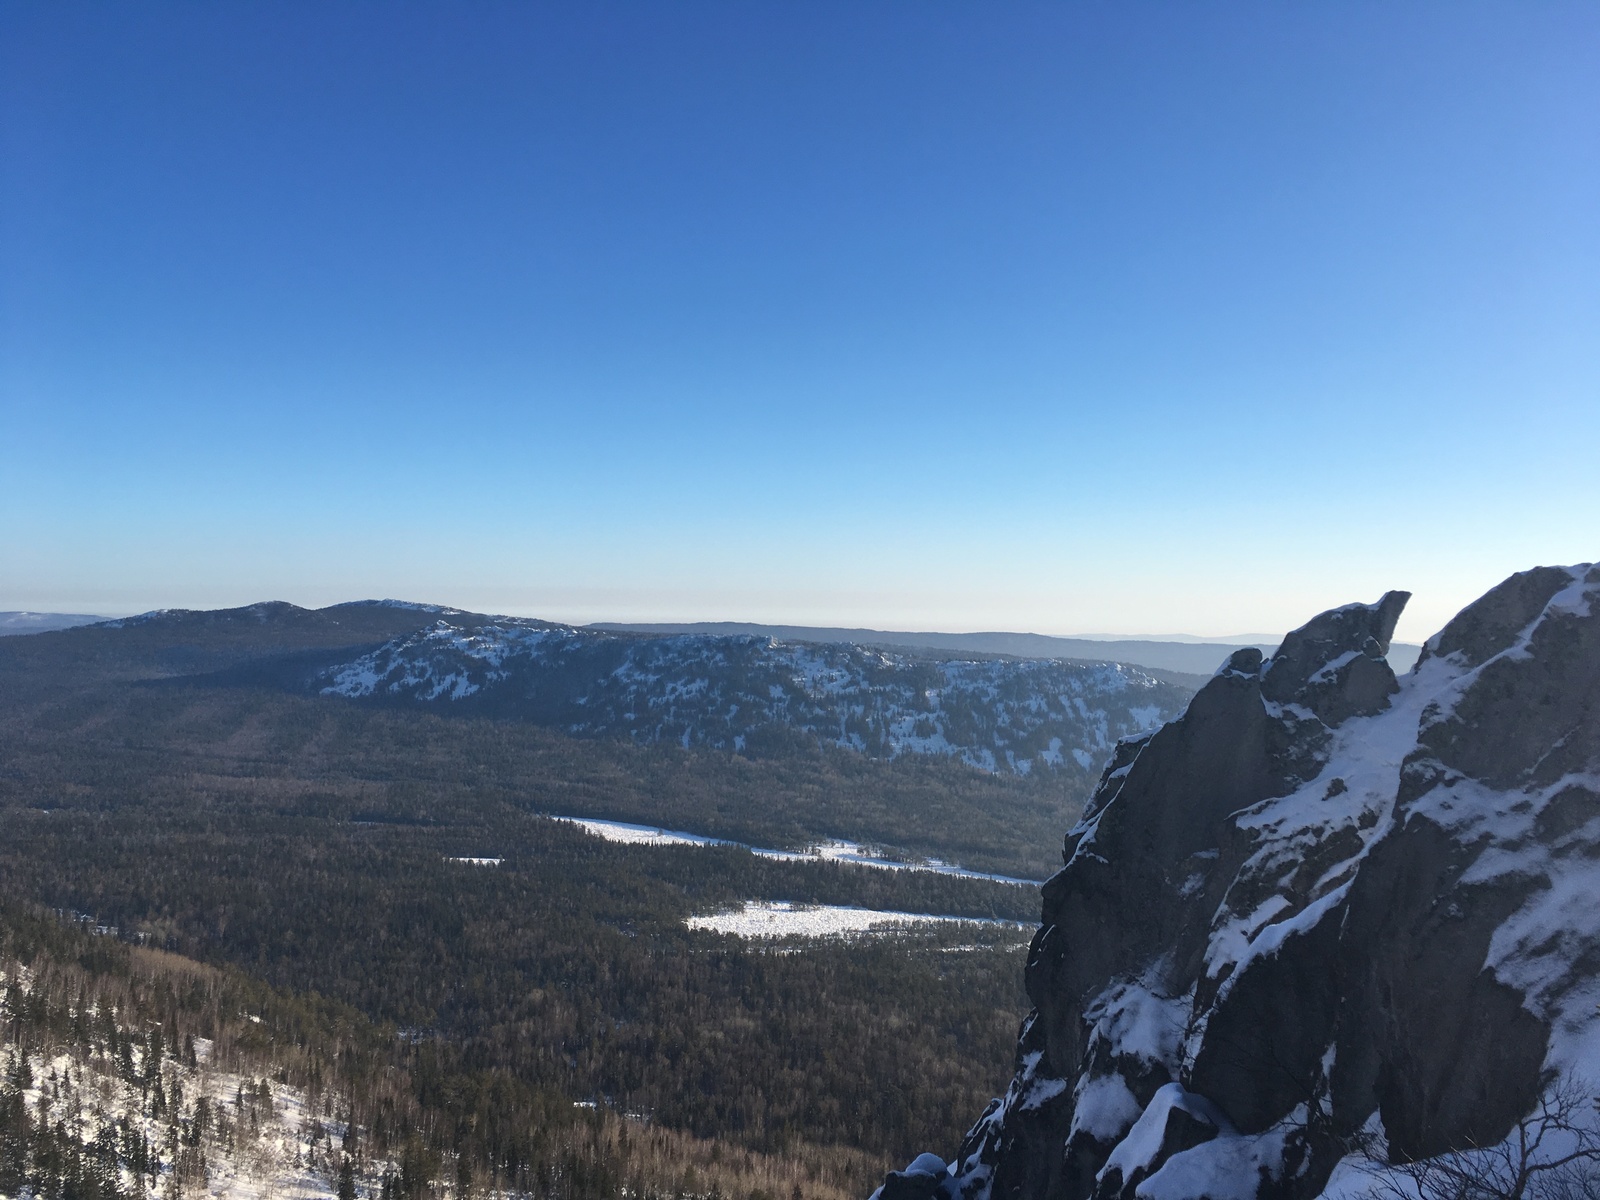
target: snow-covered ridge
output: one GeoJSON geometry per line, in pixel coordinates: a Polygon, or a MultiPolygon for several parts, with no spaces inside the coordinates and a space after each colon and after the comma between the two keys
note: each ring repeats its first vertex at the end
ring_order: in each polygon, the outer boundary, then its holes
{"type": "Polygon", "coordinates": [[[797,735],[883,759],[915,754],[952,757],[984,770],[1025,774],[1038,769],[1091,772],[1119,740],[1175,717],[1189,697],[1188,689],[1123,664],[1010,659],[936,659],[847,644],[790,643],[762,637],[694,635],[659,637],[614,633],[513,618],[471,619],[448,613],[424,629],[324,671],[312,685],[326,695],[423,703],[448,702],[538,721],[580,736],[623,735],[637,740],[755,752],[797,735]]]}

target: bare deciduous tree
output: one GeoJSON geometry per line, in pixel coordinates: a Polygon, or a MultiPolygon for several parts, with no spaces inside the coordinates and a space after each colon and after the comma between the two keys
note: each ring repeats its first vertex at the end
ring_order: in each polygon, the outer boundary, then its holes
{"type": "Polygon", "coordinates": [[[1372,1194],[1378,1200],[1600,1200],[1600,1105],[1591,1086],[1570,1077],[1552,1086],[1541,1098],[1536,1109],[1520,1120],[1504,1141],[1489,1147],[1469,1145],[1443,1155],[1402,1163],[1374,1161],[1370,1169],[1376,1181],[1372,1194]]]}

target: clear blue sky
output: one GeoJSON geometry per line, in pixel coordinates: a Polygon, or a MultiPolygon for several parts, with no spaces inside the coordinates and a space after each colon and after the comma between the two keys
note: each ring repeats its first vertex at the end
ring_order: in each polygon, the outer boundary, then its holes
{"type": "Polygon", "coordinates": [[[10,3],[0,6],[0,607],[98,612],[390,595],[571,619],[741,619],[1058,632],[1280,631],[1323,607],[1402,586],[1419,593],[1402,632],[1417,638],[1512,569],[1600,557],[1600,9],[1584,4],[802,3],[10,3]]]}

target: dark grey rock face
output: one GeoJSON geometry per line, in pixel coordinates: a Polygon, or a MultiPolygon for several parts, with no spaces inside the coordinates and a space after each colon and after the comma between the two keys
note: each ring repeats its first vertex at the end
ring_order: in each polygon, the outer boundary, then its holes
{"type": "MultiPolygon", "coordinates": [[[[1527,617],[1527,609],[1556,585],[1546,572],[1531,572],[1507,582],[1519,584],[1512,604],[1492,592],[1440,632],[1436,654],[1458,654],[1480,668],[1471,688],[1451,707],[1425,719],[1420,743],[1442,767],[1502,789],[1555,781],[1570,773],[1584,771],[1600,754],[1600,620],[1539,620],[1527,617]],[[1512,650],[1490,659],[1481,657],[1498,631],[1503,639],[1515,639],[1512,650]]],[[[1600,585],[1600,568],[1587,571],[1586,585],[1600,585]]]]}
{"type": "Polygon", "coordinates": [[[1237,653],[1172,723],[1117,748],[1082,821],[1065,839],[1065,868],[1048,882],[1025,976],[1034,1011],[1023,1025],[1012,1087],[977,1123],[939,1183],[946,1197],[1066,1200],[1213,1195],[1314,1197],[1359,1133],[1381,1129],[1390,1153],[1403,1159],[1499,1141],[1534,1105],[1552,1073],[1600,1062],[1600,903],[1600,664],[1600,567],[1527,571],[1494,589],[1433,638],[1415,672],[1399,681],[1383,658],[1407,594],[1327,612],[1289,635],[1273,657],[1237,653]]]}

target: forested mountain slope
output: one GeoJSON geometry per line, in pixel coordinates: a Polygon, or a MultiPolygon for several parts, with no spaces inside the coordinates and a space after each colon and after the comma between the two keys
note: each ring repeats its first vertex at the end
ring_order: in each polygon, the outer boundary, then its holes
{"type": "Polygon", "coordinates": [[[324,695],[373,703],[431,706],[452,714],[528,721],[578,737],[620,737],[639,743],[672,743],[771,758],[823,744],[882,760],[913,756],[950,758],[992,773],[1063,773],[1067,787],[1084,790],[1117,739],[1150,728],[1180,711],[1193,690],[1175,678],[1119,664],[893,651],[850,644],[811,644],[748,636],[657,636],[584,629],[527,619],[485,616],[432,606],[385,601],[350,603],[312,611],[277,602],[212,612],[168,611],[0,643],[0,679],[13,675],[30,691],[69,689],[93,681],[193,678],[196,683],[324,695]]]}
{"type": "MultiPolygon", "coordinates": [[[[935,1127],[959,1135],[956,1119],[999,1085],[1004,1049],[1024,1002],[1015,970],[1023,948],[1013,926],[945,925],[903,936],[766,945],[689,926],[750,902],[830,905],[957,917],[1027,919],[1036,909],[1037,889],[948,876],[764,859],[742,849],[611,845],[547,813],[663,823],[759,845],[794,848],[827,834],[1041,878],[1046,835],[1082,806],[1070,774],[986,774],[943,755],[881,760],[810,740],[768,757],[614,737],[575,738],[528,721],[410,702],[377,704],[218,679],[219,672],[368,650],[441,614],[374,606],[312,614],[270,606],[220,614],[175,614],[117,626],[5,640],[0,663],[0,894],[86,915],[126,939],[241,972],[289,993],[328,996],[405,1036],[435,1097],[476,1097],[532,1136],[590,1112],[613,1141],[645,1139],[626,1114],[648,1118],[650,1135],[688,1148],[659,1194],[706,1194],[713,1179],[745,1196],[771,1184],[715,1172],[747,1155],[766,1156],[823,1196],[827,1162],[849,1163],[853,1188],[935,1127]],[[895,1047],[892,1030],[924,1030],[914,1053],[895,1047]]],[[[482,1170],[512,1179],[519,1161],[502,1139],[482,1170]]]]}
{"type": "Polygon", "coordinates": [[[0,900],[0,1196],[63,1200],[164,1200],[202,1196],[366,1198],[400,1200],[511,1193],[563,1200],[608,1200],[619,1195],[666,1197],[708,1194],[776,1200],[840,1200],[872,1173],[873,1159],[861,1152],[796,1143],[786,1156],[762,1155],[727,1141],[705,1141],[602,1106],[575,1105],[561,1094],[529,1088],[438,1045],[368,1021],[352,1008],[264,986],[241,973],[118,942],[106,932],[0,900]]]}
{"type": "Polygon", "coordinates": [[[1177,714],[1190,690],[1123,664],[1004,659],[934,658],[846,644],[804,644],[752,636],[618,634],[508,618],[482,620],[456,615],[313,675],[310,686],[329,695],[453,705],[479,712],[530,719],[578,735],[620,734],[636,740],[770,753],[801,736],[882,759],[911,754],[950,756],[987,771],[1093,770],[1118,740],[1177,714]]]}

